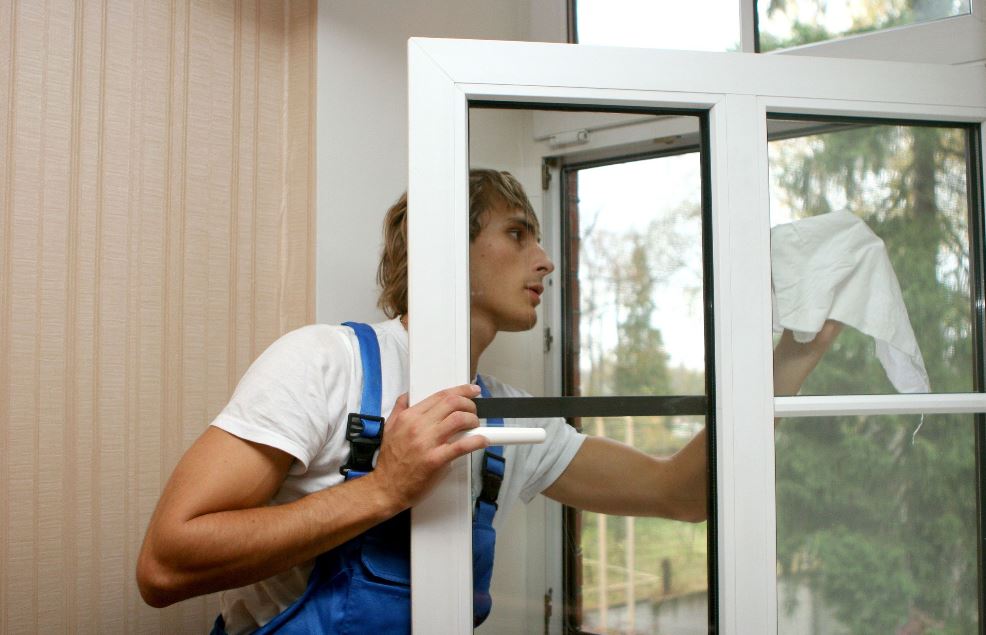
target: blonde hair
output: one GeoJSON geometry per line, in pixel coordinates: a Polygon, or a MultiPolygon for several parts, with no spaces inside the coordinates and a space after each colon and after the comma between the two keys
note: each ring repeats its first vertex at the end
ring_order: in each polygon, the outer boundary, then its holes
{"type": "MultiPolygon", "coordinates": [[[[407,315],[407,303],[407,195],[405,192],[387,212],[383,226],[384,243],[376,279],[381,290],[377,305],[391,318],[407,315]]],[[[470,170],[469,187],[469,239],[473,242],[483,228],[484,214],[498,203],[502,203],[511,208],[523,211],[533,224],[535,231],[539,233],[539,225],[529,200],[520,182],[510,172],[484,169],[470,170]]]]}

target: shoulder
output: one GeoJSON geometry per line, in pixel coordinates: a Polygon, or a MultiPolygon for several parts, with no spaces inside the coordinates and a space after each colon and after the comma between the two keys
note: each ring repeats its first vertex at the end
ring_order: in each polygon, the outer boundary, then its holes
{"type": "Polygon", "coordinates": [[[504,382],[491,375],[480,373],[484,383],[493,397],[505,397],[509,398],[518,397],[531,397],[531,394],[504,382]]]}
{"type": "Polygon", "coordinates": [[[304,349],[310,351],[337,348],[343,345],[349,345],[352,330],[340,325],[318,324],[311,324],[297,328],[282,335],[269,346],[267,350],[284,351],[295,349],[304,349]]]}
{"type": "Polygon", "coordinates": [[[256,364],[262,366],[288,364],[302,364],[307,367],[321,368],[342,363],[348,366],[352,357],[354,337],[351,330],[343,326],[323,324],[311,324],[289,331],[271,343],[268,347],[256,360],[256,364]]]}

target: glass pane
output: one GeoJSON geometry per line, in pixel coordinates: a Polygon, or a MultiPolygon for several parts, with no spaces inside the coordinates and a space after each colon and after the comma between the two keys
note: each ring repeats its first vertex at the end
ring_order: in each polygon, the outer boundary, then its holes
{"type": "Polygon", "coordinates": [[[895,392],[961,392],[973,390],[974,327],[970,289],[970,246],[968,196],[968,134],[964,129],[902,125],[839,124],[772,119],[768,125],[774,138],[769,144],[772,279],[775,304],[775,330],[790,329],[799,341],[810,340],[827,317],[849,324],[801,389],[803,394],[883,394],[895,392]]]}
{"type": "Polygon", "coordinates": [[[577,170],[578,221],[578,279],[570,284],[579,288],[578,331],[580,336],[578,388],[583,396],[704,394],[705,341],[702,304],[701,171],[699,152],[577,170]]]}
{"type": "Polygon", "coordinates": [[[760,52],[818,42],[846,36],[970,13],[970,0],[757,0],[759,47],[760,52]]]}
{"type": "Polygon", "coordinates": [[[975,428],[971,415],[925,415],[903,416],[785,419],[778,423],[776,438],[778,632],[868,635],[875,633],[973,634],[978,632],[975,428]]]}
{"type": "Polygon", "coordinates": [[[690,2],[654,2],[650,0],[575,0],[576,16],[577,42],[583,44],[711,51],[738,51],[740,38],[739,13],[735,0],[694,0],[690,2]]]}
{"type": "MultiPolygon", "coordinates": [[[[615,414],[646,397],[649,417],[582,418],[584,425],[601,427],[598,432],[655,456],[671,456],[703,428],[705,416],[660,416],[664,396],[705,396],[705,362],[702,229],[702,169],[699,151],[700,117],[670,113],[580,111],[472,106],[469,115],[471,185],[470,308],[473,352],[483,353],[477,370],[534,396],[561,396],[565,404],[585,405],[576,397],[599,397],[615,414]],[[544,321],[553,314],[563,316],[551,325],[553,342],[545,354],[544,321]],[[551,186],[546,182],[545,158],[554,167],[551,186]],[[483,189],[495,194],[483,203],[483,189]]],[[[615,633],[706,632],[708,624],[706,526],[642,518],[613,518],[568,510],[564,528],[567,564],[585,552],[585,568],[580,559],[557,593],[557,609],[590,631],[615,633]]],[[[534,597],[498,597],[487,632],[512,632],[507,613],[543,600],[544,588],[536,588],[534,597]]],[[[528,553],[518,572],[498,569],[493,587],[520,594],[516,580],[531,578],[541,555],[528,553]]],[[[525,401],[499,402],[513,408],[522,416],[525,401]]],[[[504,388],[498,397],[527,395],[504,388]]],[[[542,425],[534,418],[520,423],[542,425]]],[[[538,535],[528,527],[522,535],[538,535]]]]}
{"type": "MultiPolygon", "coordinates": [[[[708,592],[706,523],[692,524],[654,518],[619,517],[592,513],[582,513],[580,543],[582,558],[583,631],[608,635],[647,633],[678,635],[706,633],[708,626],[708,592]]],[[[585,432],[626,442],[654,455],[668,456],[682,447],[704,425],[702,417],[629,417],[625,418],[583,418],[582,423],[585,432]]]]}

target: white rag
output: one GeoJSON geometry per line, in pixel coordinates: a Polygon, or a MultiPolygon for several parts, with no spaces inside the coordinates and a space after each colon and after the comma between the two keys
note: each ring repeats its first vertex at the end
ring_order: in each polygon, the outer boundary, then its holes
{"type": "Polygon", "coordinates": [[[846,211],[836,211],[777,226],[771,230],[771,250],[773,323],[775,332],[790,329],[796,341],[803,343],[811,341],[829,318],[853,327],[875,339],[875,353],[892,384],[901,393],[930,393],[930,385],[924,362],[911,326],[898,281],[887,255],[884,243],[861,219],[846,211]]]}

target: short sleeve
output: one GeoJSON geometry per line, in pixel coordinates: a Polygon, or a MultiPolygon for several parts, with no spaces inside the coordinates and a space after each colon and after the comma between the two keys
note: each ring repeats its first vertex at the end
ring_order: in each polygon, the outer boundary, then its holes
{"type": "Polygon", "coordinates": [[[577,453],[585,439],[585,435],[578,432],[561,418],[518,421],[510,424],[543,427],[546,431],[546,439],[545,443],[518,446],[515,459],[518,463],[521,479],[518,496],[523,502],[528,503],[537,495],[552,485],[563,473],[577,453]]]}
{"type": "Polygon", "coordinates": [[[356,371],[351,340],[339,328],[326,325],[310,325],[285,334],[261,354],[242,377],[229,402],[211,424],[243,439],[277,448],[293,456],[300,465],[292,466],[292,474],[304,473],[340,421],[344,420],[350,388],[356,371]]]}
{"type": "MultiPolygon", "coordinates": [[[[510,446],[506,448],[507,468],[510,473],[510,483],[508,495],[512,493],[525,503],[529,502],[537,495],[552,485],[563,473],[577,453],[585,439],[585,435],[578,432],[562,418],[543,418],[539,419],[506,419],[504,425],[514,427],[543,427],[546,432],[546,440],[542,443],[510,446]]],[[[494,397],[524,397],[530,395],[494,378],[483,374],[483,379],[494,397]]]]}

